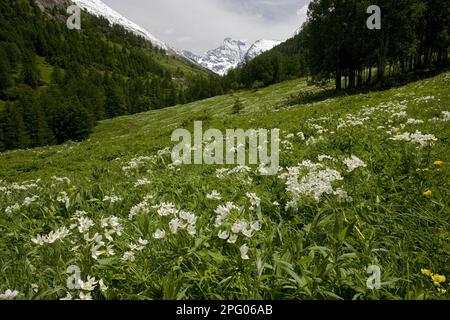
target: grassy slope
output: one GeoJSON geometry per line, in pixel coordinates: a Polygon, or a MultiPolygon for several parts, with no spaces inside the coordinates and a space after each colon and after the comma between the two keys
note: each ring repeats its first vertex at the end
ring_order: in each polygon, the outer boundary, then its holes
{"type": "Polygon", "coordinates": [[[282,108],[288,96],[303,90],[317,90],[306,85],[304,80],[294,80],[257,91],[236,93],[244,104],[243,115],[231,115],[234,96],[224,96],[166,109],[101,122],[90,139],[85,142],[0,154],[0,178],[10,183],[40,178],[42,188],[0,196],[0,242],[2,274],[0,278],[0,291],[15,288],[28,298],[65,296],[66,268],[72,264],[79,265],[84,273],[104,279],[110,288],[107,294],[95,293],[96,298],[383,298],[445,298],[449,295],[439,295],[431,280],[420,274],[421,267],[449,276],[448,253],[450,249],[449,180],[449,130],[447,122],[428,122],[450,106],[450,73],[436,77],[387,91],[336,98],[314,104],[282,108]],[[204,128],[282,128],[282,141],[288,133],[304,132],[307,137],[319,135],[308,121],[314,119],[327,130],[323,141],[309,145],[297,138],[290,139],[294,150],[282,152],[281,167],[293,166],[306,159],[317,162],[317,156],[325,154],[335,157],[339,161],[329,165],[344,175],[343,187],[354,200],[350,203],[341,203],[332,197],[323,197],[318,204],[307,198],[302,200],[298,211],[283,209],[289,198],[282,180],[272,177],[260,177],[251,173],[252,183],[240,176],[217,179],[214,166],[185,166],[178,171],[166,165],[170,162],[167,156],[150,161],[127,176],[122,169],[133,156],[153,156],[156,151],[171,145],[170,136],[173,130],[180,127],[192,128],[195,119],[204,121],[204,128]],[[72,253],[67,242],[38,247],[30,243],[30,238],[70,224],[68,218],[76,210],[85,210],[94,221],[113,214],[123,219],[125,234],[115,240],[116,258],[91,259],[88,247],[80,239],[81,248],[72,253]],[[263,229],[251,239],[240,239],[235,247],[219,239],[212,223],[216,206],[229,200],[248,209],[245,192],[256,192],[262,200],[261,211],[254,213],[245,209],[245,218],[262,221],[263,229]],[[191,237],[182,232],[160,241],[151,238],[157,228],[168,228],[154,212],[138,215],[133,222],[127,220],[130,208],[140,202],[146,194],[153,194],[152,205],[166,201],[198,215],[197,236],[191,237]],[[365,125],[336,129],[336,121],[349,113],[355,115],[366,106],[377,106],[390,102],[395,106],[406,100],[408,118],[422,119],[426,123],[399,127],[407,120],[377,111],[367,118],[365,125]],[[435,135],[438,140],[433,148],[418,149],[410,143],[390,141],[385,131],[395,126],[397,133],[417,130],[435,135]],[[383,288],[373,292],[366,289],[367,265],[381,265],[383,288]],[[124,262],[120,259],[130,243],[136,243],[139,237],[150,240],[150,245],[136,255],[136,262],[124,262]],[[33,194],[41,196],[36,204],[10,215],[1,211],[33,194]],[[368,165],[350,174],[338,163],[354,153],[368,165]],[[68,210],[55,200],[62,189],[70,195],[71,204],[68,210]],[[54,184],[49,180],[52,175],[70,177],[71,185],[54,184]],[[249,246],[250,261],[240,260],[239,247],[246,242],[249,246]],[[112,194],[122,197],[123,201],[110,205],[102,202],[103,197],[112,194]],[[205,195],[215,189],[222,193],[223,201],[206,200],[205,195]],[[148,178],[152,184],[138,187],[134,185],[138,178],[148,178]],[[441,171],[437,171],[433,163],[437,159],[445,161],[441,171]],[[39,283],[38,294],[28,290],[30,283],[39,283]],[[428,198],[421,194],[429,188],[434,194],[428,198]],[[425,96],[435,96],[427,102],[415,99],[425,96]],[[282,209],[272,205],[275,200],[282,204],[282,209]],[[429,168],[424,172],[416,172],[417,168],[429,168]]]}

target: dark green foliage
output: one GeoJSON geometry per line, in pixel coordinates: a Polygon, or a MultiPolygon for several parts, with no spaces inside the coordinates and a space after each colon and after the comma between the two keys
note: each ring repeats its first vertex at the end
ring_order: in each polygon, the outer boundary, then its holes
{"type": "Polygon", "coordinates": [[[223,79],[223,86],[227,89],[236,90],[242,87],[256,89],[284,81],[290,79],[307,75],[308,70],[302,46],[301,35],[297,35],[269,51],[264,53],[249,61],[243,66],[235,70],[230,71],[223,79]]]}
{"type": "Polygon", "coordinates": [[[430,69],[440,69],[448,65],[448,50],[450,43],[450,2],[446,0],[382,0],[375,2],[381,9],[381,30],[369,30],[366,25],[368,17],[367,8],[374,3],[368,0],[314,0],[309,4],[308,20],[297,35],[280,45],[248,62],[242,67],[229,73],[224,79],[225,88],[235,90],[239,88],[254,88],[262,83],[266,86],[294,77],[311,75],[314,83],[325,83],[334,78],[337,90],[343,87],[353,88],[364,85],[383,85],[386,76],[414,71],[418,75],[430,69]]]}
{"type": "Polygon", "coordinates": [[[33,88],[33,89],[37,88],[37,87],[39,83],[39,71],[37,67],[35,55],[31,53],[27,53],[24,58],[23,63],[21,78],[22,83],[27,85],[33,88]]]}
{"type": "Polygon", "coordinates": [[[77,97],[72,97],[62,102],[57,111],[56,115],[53,120],[54,124],[53,130],[58,143],[61,143],[68,140],[79,141],[88,137],[92,128],[90,116],[88,112],[81,104],[77,97]]]}
{"type": "Polygon", "coordinates": [[[185,75],[179,67],[173,76],[168,68],[158,61],[170,61],[164,50],[153,47],[151,43],[119,26],[112,26],[105,18],[99,18],[83,13],[82,20],[83,26],[81,31],[70,30],[66,27],[64,17],[68,15],[63,8],[53,8],[44,13],[37,7],[34,0],[2,0],[0,6],[0,99],[11,101],[7,108],[1,111],[0,150],[39,146],[56,142],[61,143],[67,140],[79,140],[85,138],[98,120],[171,106],[181,102],[184,103],[222,93],[219,78],[215,76],[209,77],[205,76],[203,71],[185,75]],[[43,60],[47,65],[42,69],[43,60]]]}
{"type": "Polygon", "coordinates": [[[301,33],[305,41],[304,44],[311,74],[316,79],[328,79],[334,76],[337,89],[341,89],[343,80],[344,86],[351,88],[375,82],[383,86],[386,74],[401,73],[412,71],[419,73],[431,68],[441,68],[446,65],[448,57],[448,48],[450,44],[449,30],[450,12],[450,2],[445,0],[400,0],[396,1],[382,0],[376,3],[381,9],[381,30],[369,30],[366,26],[366,21],[369,16],[365,11],[373,2],[366,0],[315,0],[310,3],[308,15],[309,19],[301,33]]]}
{"type": "Polygon", "coordinates": [[[6,89],[12,85],[11,70],[10,63],[6,54],[5,50],[0,45],[0,97],[2,97],[2,91],[6,89]]]}
{"type": "Polygon", "coordinates": [[[239,97],[237,98],[236,98],[233,105],[232,112],[234,114],[239,114],[241,112],[242,108],[242,104],[239,97]]]}

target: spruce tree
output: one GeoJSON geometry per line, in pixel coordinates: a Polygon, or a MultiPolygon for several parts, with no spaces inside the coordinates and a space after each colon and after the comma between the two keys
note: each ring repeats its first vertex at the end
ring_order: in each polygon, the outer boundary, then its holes
{"type": "Polygon", "coordinates": [[[0,47],[0,93],[12,85],[12,81],[10,64],[7,56],[3,47],[0,47]]]}
{"type": "Polygon", "coordinates": [[[39,70],[36,63],[36,59],[35,55],[31,53],[27,53],[24,58],[23,65],[22,75],[22,79],[23,83],[35,89],[38,85],[39,81],[39,70]]]}

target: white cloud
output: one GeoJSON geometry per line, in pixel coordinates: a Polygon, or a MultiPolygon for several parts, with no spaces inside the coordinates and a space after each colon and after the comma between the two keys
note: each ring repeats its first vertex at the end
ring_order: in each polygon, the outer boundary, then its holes
{"type": "Polygon", "coordinates": [[[225,37],[255,41],[261,38],[283,40],[293,35],[303,22],[305,15],[299,13],[310,0],[161,0],[102,0],[108,5],[126,17],[140,25],[171,46],[177,49],[188,49],[196,53],[200,54],[219,45],[225,37]]]}

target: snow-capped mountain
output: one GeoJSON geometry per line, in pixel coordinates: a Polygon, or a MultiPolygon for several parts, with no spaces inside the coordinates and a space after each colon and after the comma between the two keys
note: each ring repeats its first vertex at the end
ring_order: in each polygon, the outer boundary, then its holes
{"type": "Polygon", "coordinates": [[[240,40],[234,40],[230,38],[226,38],[223,42],[222,45],[215,49],[209,51],[203,56],[199,56],[189,51],[185,50],[181,52],[185,57],[196,62],[202,66],[220,75],[226,74],[229,70],[238,66],[244,58],[246,53],[249,49],[249,47],[244,41],[240,40]]]}
{"type": "Polygon", "coordinates": [[[274,40],[267,40],[263,39],[255,42],[250,48],[247,52],[244,58],[245,61],[249,61],[253,59],[259,55],[267,51],[268,51],[282,43],[282,41],[274,40]]]}
{"type": "Polygon", "coordinates": [[[121,25],[126,29],[136,34],[145,38],[155,45],[165,50],[169,49],[165,43],[154,36],[146,30],[135,23],[129,20],[108,6],[100,0],[72,0],[76,5],[85,10],[89,13],[96,16],[100,16],[105,18],[112,24],[121,25]]]}
{"type": "Polygon", "coordinates": [[[203,57],[186,50],[180,52],[183,56],[220,75],[225,75],[228,71],[237,67],[241,64],[254,58],[260,54],[268,50],[281,43],[280,41],[266,40],[260,40],[249,46],[245,41],[239,40],[234,40],[230,38],[226,38],[223,42],[222,45],[215,49],[208,51],[203,57]]]}
{"type": "Polygon", "coordinates": [[[194,53],[190,51],[186,50],[181,50],[179,53],[183,56],[189,60],[193,62],[198,63],[198,61],[202,58],[201,56],[194,53]]]}

